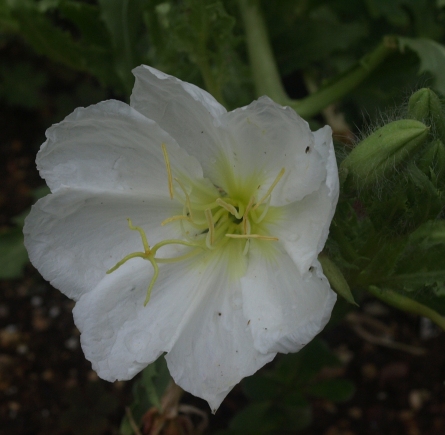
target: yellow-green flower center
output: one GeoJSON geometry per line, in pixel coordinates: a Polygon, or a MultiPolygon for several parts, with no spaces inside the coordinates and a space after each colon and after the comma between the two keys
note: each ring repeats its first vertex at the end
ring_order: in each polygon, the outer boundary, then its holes
{"type": "Polygon", "coordinates": [[[154,268],[154,273],[148,288],[144,306],[148,303],[155,282],[159,274],[159,263],[175,262],[184,260],[205,251],[209,253],[236,244],[237,251],[241,251],[244,257],[249,252],[251,240],[258,240],[268,243],[279,239],[269,235],[265,224],[274,213],[275,207],[270,206],[271,193],[284,174],[285,168],[281,169],[267,191],[261,197],[257,198],[255,192],[234,192],[228,193],[204,179],[200,181],[190,180],[183,180],[173,177],[170,163],[165,144],[162,144],[162,148],[168,177],[168,183],[170,198],[179,201],[182,205],[182,214],[172,216],[164,220],[161,225],[167,225],[174,222],[179,223],[183,239],[167,239],[150,247],[144,230],[140,227],[133,226],[132,221],[128,219],[129,228],[140,233],[144,250],[143,252],[135,252],[126,256],[106,273],[111,273],[132,258],[138,257],[148,260],[154,268]],[[182,245],[190,248],[186,254],[171,258],[160,258],[156,256],[157,251],[162,247],[168,245],[182,245]]]}

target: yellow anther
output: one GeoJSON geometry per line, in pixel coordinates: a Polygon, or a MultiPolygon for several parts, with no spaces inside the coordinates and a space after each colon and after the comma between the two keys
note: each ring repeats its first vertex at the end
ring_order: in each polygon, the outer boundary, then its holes
{"type": "Polygon", "coordinates": [[[271,241],[276,241],[280,240],[277,237],[267,236],[256,234],[226,234],[225,236],[230,238],[239,239],[257,239],[271,241]]]}
{"type": "Polygon", "coordinates": [[[161,222],[161,226],[164,226],[169,223],[172,222],[180,220],[186,220],[190,222],[191,222],[191,220],[188,216],[182,215],[176,215],[169,218],[168,218],[161,222]]]}
{"type": "Polygon", "coordinates": [[[173,180],[172,175],[170,162],[167,151],[165,143],[162,143],[162,149],[165,162],[168,179],[168,186],[169,190],[170,198],[173,199],[173,180]]]}
{"type": "Polygon", "coordinates": [[[252,209],[253,210],[254,210],[260,206],[268,197],[276,186],[284,174],[285,172],[285,168],[283,167],[280,171],[279,173],[272,184],[269,188],[266,193],[261,199],[262,200],[258,201],[252,209]]]}

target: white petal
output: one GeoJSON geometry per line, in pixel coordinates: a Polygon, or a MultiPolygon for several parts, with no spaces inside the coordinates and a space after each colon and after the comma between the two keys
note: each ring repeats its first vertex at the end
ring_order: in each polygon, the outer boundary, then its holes
{"type": "Polygon", "coordinates": [[[154,286],[152,296],[147,306],[143,307],[146,289],[152,274],[149,263],[139,259],[127,263],[115,272],[103,279],[93,291],[82,296],[74,310],[75,321],[82,334],[81,339],[83,350],[100,377],[112,381],[118,379],[129,379],[164,352],[169,352],[166,357],[170,372],[176,383],[186,390],[208,401],[214,411],[229,392],[243,377],[252,374],[275,357],[275,353],[261,354],[253,348],[253,340],[242,312],[240,282],[228,283],[224,266],[217,258],[205,267],[200,266],[201,258],[185,262],[161,265],[159,277],[154,286]]]}
{"type": "Polygon", "coordinates": [[[243,314],[241,290],[239,280],[229,280],[227,270],[229,259],[223,256],[214,258],[196,278],[196,287],[195,291],[199,296],[199,302],[181,333],[180,337],[166,357],[170,372],[176,383],[186,390],[197,396],[207,400],[214,413],[224,398],[241,379],[254,373],[265,364],[274,358],[275,353],[261,353],[254,349],[252,336],[245,318],[243,314]]]}
{"type": "Polygon", "coordinates": [[[94,369],[100,377],[109,381],[130,379],[149,364],[155,360],[164,352],[168,352],[180,334],[184,323],[197,306],[200,297],[195,286],[197,280],[194,275],[186,272],[191,263],[164,264],[160,265],[160,274],[153,288],[149,303],[144,307],[147,288],[153,275],[153,268],[148,261],[137,258],[129,261],[111,274],[104,277],[92,291],[83,295],[75,306],[74,313],[75,322],[81,333],[81,344],[87,359],[91,361],[94,369]]]}
{"type": "Polygon", "coordinates": [[[321,272],[321,267],[318,262],[314,262],[314,269],[302,276],[288,255],[277,250],[273,258],[266,259],[251,249],[252,254],[249,263],[247,274],[241,279],[243,295],[243,304],[245,317],[250,321],[249,325],[254,338],[255,348],[264,353],[269,352],[296,352],[312,340],[324,327],[330,317],[333,306],[336,300],[336,295],[330,288],[328,281],[321,272]]]}
{"type": "Polygon", "coordinates": [[[323,248],[329,232],[329,227],[336,207],[337,197],[333,198],[329,189],[324,183],[319,189],[301,200],[286,206],[280,207],[280,217],[272,222],[267,224],[268,232],[273,236],[277,237],[297,266],[301,275],[305,274],[316,259],[319,253],[323,248]]]}
{"type": "Polygon", "coordinates": [[[218,103],[212,96],[205,91],[193,85],[168,75],[148,66],[140,66],[133,70],[136,80],[131,99],[131,106],[147,117],[154,120],[178,142],[181,147],[200,161],[206,177],[211,177],[211,166],[215,160],[221,153],[221,142],[219,138],[220,133],[215,124],[217,118],[226,112],[225,108],[218,103]]]}
{"type": "Polygon", "coordinates": [[[144,250],[139,233],[128,228],[127,218],[132,219],[133,224],[143,227],[151,245],[168,238],[174,238],[180,236],[180,229],[173,224],[161,226],[163,220],[182,211],[177,202],[161,197],[133,196],[122,193],[92,193],[66,187],[60,189],[40,200],[33,206],[30,214],[26,219],[24,228],[25,242],[31,261],[45,279],[68,296],[76,300],[84,293],[92,290],[105,276],[106,272],[125,256],[133,252],[144,250]]]}
{"type": "Polygon", "coordinates": [[[327,164],[327,171],[326,184],[329,189],[329,195],[333,200],[336,205],[339,193],[339,183],[338,170],[334,147],[333,148],[332,129],[327,125],[313,133],[315,141],[315,147],[322,156],[327,159],[326,166],[327,164]]]}
{"type": "Polygon", "coordinates": [[[77,109],[63,121],[47,130],[47,140],[42,146],[37,157],[38,169],[52,191],[65,185],[95,190],[125,191],[132,193],[149,191],[153,194],[169,195],[166,167],[162,150],[162,143],[166,145],[174,175],[185,174],[190,177],[202,177],[202,170],[197,160],[181,150],[176,142],[153,121],[148,119],[126,104],[118,101],[106,101],[90,107],[77,109]]]}
{"type": "Polygon", "coordinates": [[[222,162],[220,172],[233,172],[232,178],[240,183],[245,183],[254,178],[261,184],[259,197],[270,187],[282,168],[285,168],[285,174],[273,191],[271,205],[284,205],[300,199],[318,189],[326,176],[326,163],[327,157],[322,155],[315,145],[314,136],[310,130],[307,123],[290,108],[279,106],[267,97],[263,97],[247,106],[228,113],[220,117],[221,122],[231,135],[229,140],[225,144],[227,162],[222,162]]]}

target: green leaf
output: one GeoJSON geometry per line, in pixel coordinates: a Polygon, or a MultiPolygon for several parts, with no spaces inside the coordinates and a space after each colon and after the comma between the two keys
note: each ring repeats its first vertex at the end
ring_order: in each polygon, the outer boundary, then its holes
{"type": "Polygon", "coordinates": [[[76,26],[80,33],[81,39],[87,46],[95,46],[105,48],[111,50],[111,42],[106,28],[100,18],[100,10],[98,6],[82,2],[67,0],[60,1],[59,9],[62,15],[76,26]]]}
{"type": "Polygon", "coordinates": [[[282,385],[277,380],[266,375],[256,375],[244,379],[242,383],[244,393],[249,399],[257,401],[263,401],[267,400],[272,399],[278,395],[282,389],[282,385]]]}
{"type": "Polygon", "coordinates": [[[355,387],[350,381],[341,379],[327,379],[310,386],[306,389],[307,393],[311,395],[319,398],[323,398],[329,400],[333,402],[343,402],[349,400],[355,392],[355,387]]]}
{"type": "Polygon", "coordinates": [[[252,403],[235,415],[230,424],[230,429],[233,430],[242,432],[246,434],[265,434],[272,430],[279,428],[280,420],[276,412],[273,412],[271,404],[267,401],[262,403],[252,403]]]}
{"type": "Polygon", "coordinates": [[[410,239],[410,243],[414,244],[418,244],[422,249],[428,249],[438,244],[445,246],[445,220],[435,220],[433,221],[427,221],[413,233],[411,234],[410,239]]]}
{"type": "MultiPolygon", "coordinates": [[[[133,386],[133,401],[130,407],[130,411],[137,425],[139,424],[143,416],[148,410],[154,406],[160,408],[161,404],[161,399],[171,379],[166,362],[164,357],[161,357],[153,363],[146,367],[133,386]]],[[[120,430],[123,435],[130,435],[135,434],[126,415],[122,420],[120,430]]]]}
{"type": "Polygon", "coordinates": [[[13,9],[12,14],[15,19],[20,23],[20,33],[33,48],[39,53],[49,57],[53,61],[63,64],[75,70],[85,70],[85,63],[80,45],[76,44],[68,33],[54,26],[49,19],[35,8],[18,7],[13,9]]]}
{"type": "Polygon", "coordinates": [[[115,70],[121,81],[125,90],[129,94],[133,86],[134,80],[131,71],[134,67],[140,64],[137,48],[139,44],[138,38],[143,24],[142,17],[142,0],[99,0],[100,10],[100,15],[108,31],[112,44],[113,49],[115,70]]]}
{"type": "Polygon", "coordinates": [[[418,56],[420,60],[419,74],[427,71],[432,74],[434,80],[432,88],[433,87],[443,94],[445,94],[445,46],[427,38],[415,38],[399,37],[398,39],[401,51],[402,51],[406,48],[413,50],[418,56]]]}
{"type": "Polygon", "coordinates": [[[324,341],[316,338],[309,343],[299,352],[295,354],[289,354],[282,357],[278,362],[275,371],[276,378],[287,385],[294,383],[303,384],[315,377],[322,368],[326,366],[333,367],[337,367],[341,365],[340,361],[330,350],[324,341]]]}
{"type": "Polygon", "coordinates": [[[141,385],[145,388],[149,401],[160,410],[161,404],[161,398],[171,379],[165,359],[166,358],[160,357],[156,362],[149,365],[142,373],[141,385]]]}
{"type": "Polygon", "coordinates": [[[28,255],[23,243],[23,234],[21,228],[13,228],[0,234],[0,279],[13,279],[18,278],[22,275],[23,267],[28,263],[28,255]]]}
{"type": "Polygon", "coordinates": [[[354,305],[359,306],[355,301],[349,286],[346,280],[341,272],[335,264],[327,256],[321,255],[318,258],[323,268],[323,272],[329,281],[330,285],[336,292],[350,303],[354,305]]]}

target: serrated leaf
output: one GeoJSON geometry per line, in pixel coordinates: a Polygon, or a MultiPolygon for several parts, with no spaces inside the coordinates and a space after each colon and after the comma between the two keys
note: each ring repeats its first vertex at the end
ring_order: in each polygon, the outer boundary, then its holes
{"type": "Polygon", "coordinates": [[[36,9],[16,7],[12,11],[12,15],[20,24],[20,33],[33,48],[39,53],[48,57],[55,62],[61,63],[75,70],[85,70],[85,64],[80,45],[76,44],[68,33],[61,30],[53,25],[47,17],[36,9]]]}
{"type": "Polygon", "coordinates": [[[415,231],[410,237],[410,243],[414,244],[418,244],[422,249],[428,249],[438,244],[441,245],[445,245],[445,221],[443,220],[427,221],[415,231]]]}
{"type": "Polygon", "coordinates": [[[436,89],[443,94],[445,94],[445,77],[444,73],[445,69],[445,46],[427,38],[416,38],[398,37],[400,48],[402,51],[408,48],[414,51],[420,59],[420,64],[419,73],[428,72],[432,74],[434,81],[432,87],[436,89]]]}

